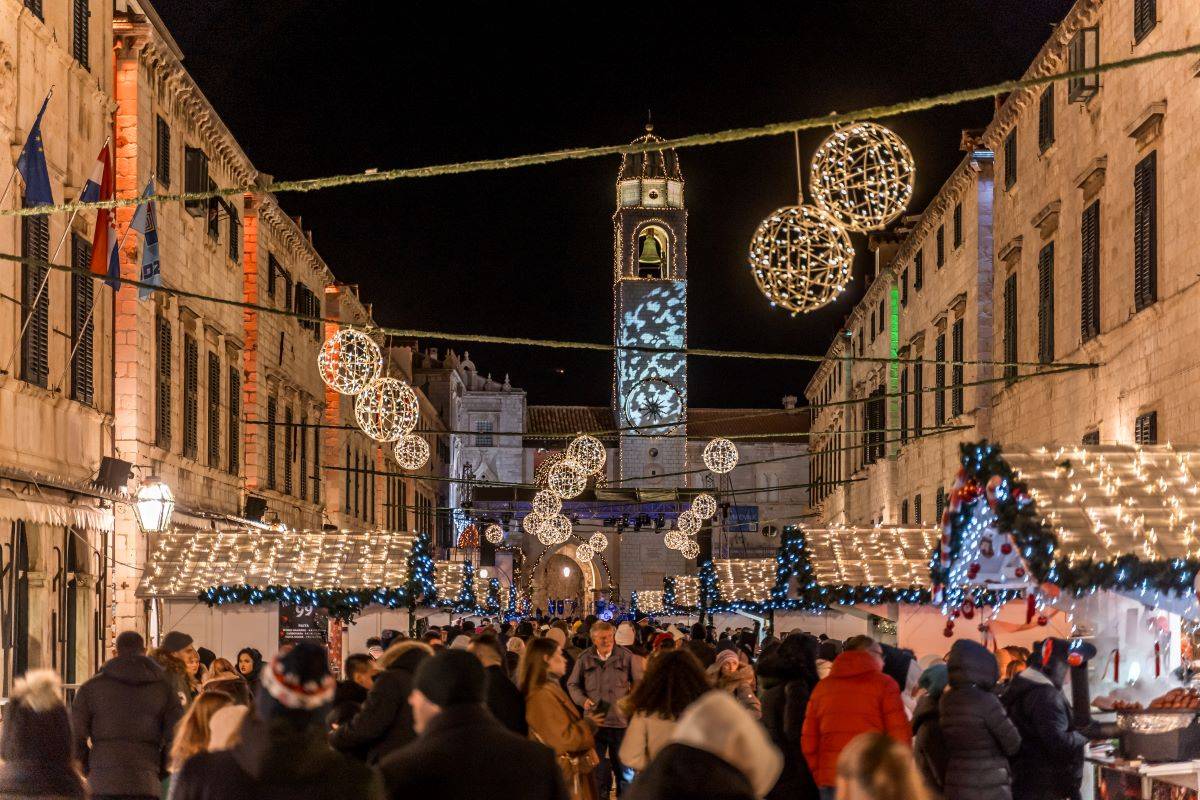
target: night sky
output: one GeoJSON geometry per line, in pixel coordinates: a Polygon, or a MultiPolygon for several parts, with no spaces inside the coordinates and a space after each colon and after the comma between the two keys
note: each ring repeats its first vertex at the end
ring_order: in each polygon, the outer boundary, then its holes
{"type": "MultiPolygon", "coordinates": [[[[392,16],[384,3],[345,6],[310,0],[152,0],[185,54],[185,64],[259,169],[281,179],[518,155],[567,147],[625,143],[640,135],[650,109],[658,134],[668,137],[812,116],[1018,78],[1072,3],[1067,0],[931,0],[736,4],[725,12],[678,13],[693,4],[610,4],[590,11],[582,5],[492,5],[446,4],[444,15],[392,16]]],[[[411,328],[609,342],[612,337],[612,225],[618,157],[499,172],[281,195],[282,206],[313,230],[315,244],[340,280],[358,284],[381,324],[411,328]]],[[[863,235],[853,238],[859,256],[852,290],[822,311],[795,319],[766,305],[745,265],[748,240],[762,217],[796,199],[793,141],[790,136],[680,151],[689,221],[689,342],[690,346],[822,354],[861,292],[870,255],[863,235]]],[[[530,403],[608,404],[611,393],[610,354],[425,341],[421,345],[468,349],[479,370],[528,390],[530,403]]],[[[689,363],[690,404],[714,407],[778,407],[783,394],[802,394],[811,366],[692,358],[689,363]]],[[[917,184],[910,213],[919,213],[960,159],[960,130],[986,125],[993,104],[987,101],[883,120],[907,141],[917,160],[917,184]]],[[[805,163],[826,132],[800,136],[805,163]]]]}

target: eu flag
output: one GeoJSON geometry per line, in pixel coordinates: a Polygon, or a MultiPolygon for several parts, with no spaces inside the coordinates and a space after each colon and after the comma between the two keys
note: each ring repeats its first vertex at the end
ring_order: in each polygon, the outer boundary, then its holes
{"type": "Polygon", "coordinates": [[[53,200],[40,127],[43,116],[50,98],[48,94],[37,115],[17,162],[17,168],[24,182],[23,203],[26,207],[53,204],[53,200]]]}

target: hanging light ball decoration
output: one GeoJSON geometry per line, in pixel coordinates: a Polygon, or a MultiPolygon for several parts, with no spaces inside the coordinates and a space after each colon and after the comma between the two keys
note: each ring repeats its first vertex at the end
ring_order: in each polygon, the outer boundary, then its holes
{"type": "Polygon", "coordinates": [[[484,537],[489,543],[497,545],[503,542],[504,538],[504,532],[502,527],[494,522],[485,527],[484,537]]]}
{"type": "Polygon", "coordinates": [[[534,482],[537,486],[543,488],[548,487],[549,473],[557,464],[566,459],[566,453],[563,451],[556,451],[547,453],[539,459],[535,469],[534,482]]]}
{"type": "Polygon", "coordinates": [[[692,511],[684,511],[677,517],[677,529],[679,533],[685,536],[690,536],[696,534],[700,529],[702,523],[699,517],[692,511]]]}
{"type": "Polygon", "coordinates": [[[580,543],[575,550],[575,557],[580,561],[584,563],[590,562],[595,555],[595,552],[589,544],[585,543],[580,543]]]}
{"type": "Polygon", "coordinates": [[[548,517],[556,515],[561,511],[562,505],[562,499],[554,491],[547,489],[542,489],[535,494],[531,504],[532,512],[543,517],[548,517]]]}
{"type": "Polygon", "coordinates": [[[606,453],[603,443],[595,437],[583,434],[571,441],[566,451],[567,459],[577,462],[589,477],[595,475],[603,470],[606,460],[606,453]]]}
{"type": "Polygon", "coordinates": [[[379,442],[392,442],[411,432],[419,419],[419,404],[416,394],[405,382],[389,377],[375,379],[356,397],[354,410],[357,423],[364,433],[379,442]]]}
{"type": "Polygon", "coordinates": [[[425,438],[416,434],[409,433],[403,435],[396,443],[394,449],[394,455],[400,467],[407,470],[414,470],[419,469],[428,463],[430,455],[430,447],[425,438]]]}
{"type": "Polygon", "coordinates": [[[668,549],[679,550],[688,539],[676,530],[670,530],[664,536],[664,543],[668,549]]]}
{"type": "Polygon", "coordinates": [[[547,480],[548,488],[562,499],[574,498],[584,491],[586,487],[588,474],[578,463],[568,458],[559,462],[550,470],[547,480]]]}
{"type": "Polygon", "coordinates": [[[608,539],[603,533],[597,532],[592,535],[588,540],[588,543],[596,553],[601,553],[608,549],[608,539]]]}
{"type": "Polygon", "coordinates": [[[379,376],[382,369],[382,357],[379,345],[364,332],[344,327],[324,342],[318,355],[318,369],[323,380],[329,387],[342,394],[355,395],[361,392],[379,376]]]}
{"type": "Polygon", "coordinates": [[[835,299],[846,287],[851,279],[854,250],[846,230],[831,216],[816,206],[802,205],[777,209],[760,224],[750,243],[749,263],[758,287],[772,305],[781,307],[794,315],[820,308],[835,299]]]}
{"type": "Polygon", "coordinates": [[[572,526],[570,520],[562,514],[552,516],[548,519],[543,527],[543,532],[546,536],[548,540],[548,544],[559,544],[567,541],[570,537],[572,530],[572,526]]]}
{"type": "Polygon", "coordinates": [[[524,531],[531,535],[540,537],[545,527],[547,522],[553,515],[545,515],[535,512],[531,512],[524,517],[521,524],[524,531]]]}
{"type": "Polygon", "coordinates": [[[725,438],[715,438],[706,445],[702,454],[703,462],[708,469],[717,474],[726,474],[733,470],[738,463],[739,455],[736,447],[733,442],[725,438]]]}
{"type": "Polygon", "coordinates": [[[691,505],[691,510],[700,520],[707,520],[712,518],[715,514],[717,510],[717,504],[713,496],[707,493],[701,493],[694,498],[691,505]]]}
{"type": "Polygon", "coordinates": [[[686,540],[680,547],[681,554],[688,559],[693,559],[699,556],[700,550],[699,544],[693,540],[686,540]]]}
{"type": "Polygon", "coordinates": [[[812,158],[810,176],[810,193],[816,203],[850,230],[862,232],[881,229],[904,212],[912,196],[915,174],[914,160],[911,151],[900,137],[888,128],[872,122],[858,122],[836,129],[818,146],[812,158]]]}

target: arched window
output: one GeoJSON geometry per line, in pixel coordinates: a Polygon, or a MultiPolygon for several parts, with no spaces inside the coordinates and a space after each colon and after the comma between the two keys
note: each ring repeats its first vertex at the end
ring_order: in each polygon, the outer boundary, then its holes
{"type": "Polygon", "coordinates": [[[668,273],[668,237],[662,229],[655,227],[646,227],[639,232],[637,246],[637,261],[635,270],[637,277],[649,279],[664,279],[668,273]]]}

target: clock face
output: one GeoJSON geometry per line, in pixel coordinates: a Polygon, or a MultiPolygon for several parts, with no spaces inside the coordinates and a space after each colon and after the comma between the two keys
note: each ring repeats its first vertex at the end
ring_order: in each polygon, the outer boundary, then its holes
{"type": "Polygon", "coordinates": [[[639,428],[631,433],[646,436],[661,436],[671,434],[683,421],[683,404],[680,392],[669,380],[654,376],[638,381],[628,393],[624,404],[626,425],[639,428]]]}

